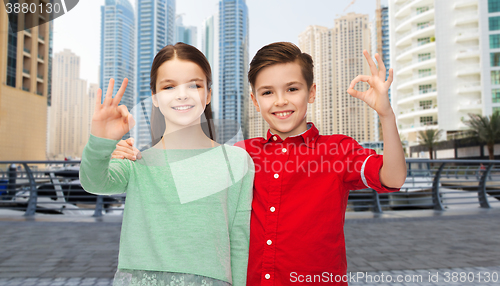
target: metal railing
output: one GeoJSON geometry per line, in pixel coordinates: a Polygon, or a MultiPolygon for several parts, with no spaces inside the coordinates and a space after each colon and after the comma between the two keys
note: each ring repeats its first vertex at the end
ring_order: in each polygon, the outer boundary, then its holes
{"type": "MultiPolygon", "coordinates": [[[[378,193],[372,189],[350,191],[347,211],[364,211],[381,212],[385,210],[430,209],[443,211],[466,205],[484,208],[490,208],[494,206],[500,206],[500,160],[436,160],[407,158],[407,175],[406,182],[398,192],[384,193],[378,193]]],[[[80,161],[0,161],[0,166],[7,166],[0,170],[0,209],[7,209],[24,211],[24,216],[32,216],[36,213],[69,214],[75,214],[93,216],[97,217],[114,214],[121,215],[123,210],[126,198],[124,194],[109,196],[89,194],[80,186],[78,173],[80,161]]]]}
{"type": "Polygon", "coordinates": [[[483,208],[500,207],[500,160],[467,160],[463,159],[437,160],[407,158],[407,180],[399,192],[385,193],[378,193],[371,189],[358,190],[349,192],[348,211],[365,211],[382,212],[386,210],[431,209],[442,211],[449,209],[463,208],[464,205],[483,208]]]}
{"type": "Polygon", "coordinates": [[[102,216],[103,211],[109,213],[123,210],[125,199],[125,195],[102,196],[89,193],[82,188],[79,181],[79,169],[80,161],[0,161],[0,166],[6,166],[0,172],[0,209],[20,210],[25,212],[24,216],[32,216],[36,213],[91,215],[97,217],[102,216]]]}

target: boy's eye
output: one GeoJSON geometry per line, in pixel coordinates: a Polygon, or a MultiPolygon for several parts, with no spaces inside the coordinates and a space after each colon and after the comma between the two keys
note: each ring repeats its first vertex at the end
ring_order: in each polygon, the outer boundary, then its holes
{"type": "Polygon", "coordinates": [[[292,87],[288,89],[290,90],[288,91],[293,91],[291,92],[296,91],[298,90],[298,89],[294,87],[292,87]]]}
{"type": "Polygon", "coordinates": [[[162,89],[166,90],[169,90],[175,88],[172,86],[167,86],[162,89]]]}
{"type": "Polygon", "coordinates": [[[271,94],[271,91],[266,91],[261,94],[263,95],[267,95],[271,94]]]}
{"type": "Polygon", "coordinates": [[[192,88],[196,88],[194,89],[199,88],[200,88],[200,86],[196,84],[193,84],[188,87],[192,88]]]}

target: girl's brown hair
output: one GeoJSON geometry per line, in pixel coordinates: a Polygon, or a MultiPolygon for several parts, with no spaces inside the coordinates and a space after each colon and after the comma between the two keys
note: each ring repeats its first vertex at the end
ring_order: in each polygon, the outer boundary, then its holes
{"type": "MultiPolygon", "coordinates": [[[[211,90],[212,78],[211,68],[208,61],[201,51],[190,45],[180,42],[179,42],[174,45],[167,45],[158,52],[153,61],[150,76],[150,88],[154,95],[156,92],[156,86],[158,71],[159,67],[164,63],[175,58],[182,60],[193,62],[199,66],[205,74],[207,82],[207,89],[211,90]]],[[[159,108],[152,105],[151,120],[150,128],[151,130],[152,147],[161,140],[161,137],[156,136],[153,134],[163,134],[166,128],[164,117],[159,108]]],[[[207,122],[202,124],[202,128],[207,136],[213,140],[216,141],[215,129],[213,123],[213,117],[210,102],[206,107],[204,112],[207,122]]]]}
{"type": "Polygon", "coordinates": [[[298,47],[292,43],[288,42],[276,42],[265,46],[260,49],[253,58],[250,64],[250,68],[248,74],[248,79],[253,89],[255,85],[257,75],[264,68],[277,64],[296,62],[300,65],[303,76],[307,84],[308,89],[310,89],[313,83],[314,78],[313,71],[313,61],[311,56],[306,53],[302,53],[298,47]]]}

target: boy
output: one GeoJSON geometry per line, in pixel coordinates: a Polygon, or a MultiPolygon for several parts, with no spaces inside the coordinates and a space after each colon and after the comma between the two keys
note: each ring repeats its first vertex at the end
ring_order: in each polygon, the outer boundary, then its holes
{"type": "MultiPolygon", "coordinates": [[[[392,81],[393,71],[389,69],[389,79],[385,81],[386,69],[378,54],[374,55],[379,63],[379,71],[366,51],[364,53],[371,70],[372,76],[360,75],[353,80],[347,93],[364,101],[379,114],[384,135],[384,156],[376,154],[374,150],[362,148],[353,138],[341,134],[325,136],[320,135],[313,123],[306,122],[307,104],[314,102],[316,89],[313,79],[313,59],[291,43],[280,42],[268,45],[260,49],[251,62],[248,76],[252,89],[251,97],[256,109],[260,112],[270,127],[265,138],[253,138],[236,143],[250,154],[255,164],[254,198],[252,203],[250,248],[247,285],[289,285],[294,284],[347,285],[347,267],[343,226],[349,190],[372,188],[380,193],[398,191],[406,179],[406,163],[393,112],[388,99],[388,90],[392,81]],[[358,81],[370,83],[370,89],[364,92],[353,90],[358,81]]],[[[125,148],[124,142],[114,155],[131,158],[131,147],[125,148]]]]}

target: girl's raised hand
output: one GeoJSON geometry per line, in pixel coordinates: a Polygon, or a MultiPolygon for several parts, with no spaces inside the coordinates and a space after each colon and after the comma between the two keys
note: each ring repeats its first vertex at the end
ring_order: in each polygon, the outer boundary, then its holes
{"type": "Polygon", "coordinates": [[[389,69],[389,75],[387,81],[385,80],[386,74],[386,68],[379,54],[375,54],[375,57],[378,63],[379,68],[378,71],[374,62],[367,51],[364,49],[363,53],[369,64],[372,76],[362,75],[358,75],[351,83],[347,91],[352,96],[360,99],[366,103],[372,108],[381,116],[389,115],[393,112],[389,100],[388,91],[393,80],[393,68],[389,69]],[[370,87],[367,91],[361,92],[354,89],[354,86],[360,81],[369,83],[370,87]]]}
{"type": "Polygon", "coordinates": [[[91,134],[98,137],[116,140],[120,139],[135,125],[135,121],[125,105],[118,106],[125,91],[128,81],[127,77],[124,79],[122,85],[113,99],[112,95],[114,83],[114,79],[111,77],[104,101],[101,105],[101,98],[102,90],[99,88],[96,95],[95,110],[92,119],[91,130],[91,134]]]}

